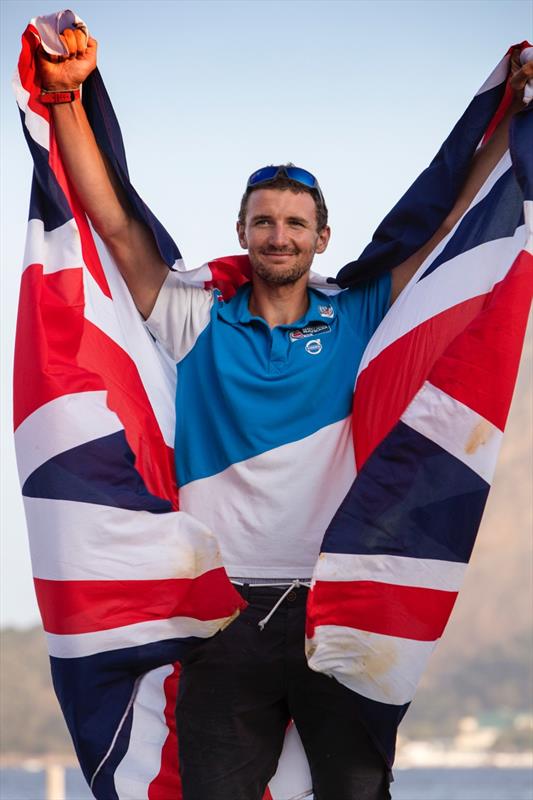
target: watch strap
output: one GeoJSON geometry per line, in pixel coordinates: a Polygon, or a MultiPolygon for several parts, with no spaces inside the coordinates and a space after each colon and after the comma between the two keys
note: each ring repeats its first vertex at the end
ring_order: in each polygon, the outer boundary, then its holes
{"type": "Polygon", "coordinates": [[[40,95],[40,101],[45,104],[54,104],[69,103],[80,98],[80,91],[79,88],[74,90],[56,91],[43,91],[40,95]]]}

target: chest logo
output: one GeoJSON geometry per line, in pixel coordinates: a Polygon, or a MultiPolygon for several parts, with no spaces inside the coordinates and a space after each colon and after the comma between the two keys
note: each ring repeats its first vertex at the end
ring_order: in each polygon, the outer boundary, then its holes
{"type": "Polygon", "coordinates": [[[292,330],[289,334],[289,338],[291,342],[297,341],[311,336],[315,336],[320,333],[329,333],[331,329],[329,325],[325,323],[315,323],[301,328],[292,330]]]}
{"type": "Polygon", "coordinates": [[[306,343],[305,348],[306,352],[313,355],[318,354],[322,351],[322,344],[320,339],[312,339],[306,343]]]}
{"type": "Polygon", "coordinates": [[[318,309],[320,316],[330,319],[334,318],[334,311],[332,306],[319,305],[318,309]]]}

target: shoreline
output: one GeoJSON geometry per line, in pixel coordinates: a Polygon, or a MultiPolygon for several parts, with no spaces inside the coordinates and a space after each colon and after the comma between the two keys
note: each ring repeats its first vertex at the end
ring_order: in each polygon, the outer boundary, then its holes
{"type": "Polygon", "coordinates": [[[398,755],[392,770],[421,769],[470,769],[487,768],[510,769],[533,769],[533,754],[528,752],[509,753],[505,752],[485,753],[481,752],[443,751],[443,752],[424,756],[398,755]]]}
{"type": "MultiPolygon", "coordinates": [[[[510,769],[533,769],[533,752],[497,752],[491,753],[480,751],[465,752],[465,751],[441,749],[427,744],[423,749],[411,750],[407,744],[407,752],[399,752],[393,768],[395,770],[422,769],[466,769],[487,768],[510,769]]],[[[40,772],[52,766],[60,766],[64,768],[79,768],[78,761],[74,755],[66,753],[53,753],[31,756],[14,753],[7,753],[0,756],[0,769],[20,769],[30,772],[40,772]]]]}

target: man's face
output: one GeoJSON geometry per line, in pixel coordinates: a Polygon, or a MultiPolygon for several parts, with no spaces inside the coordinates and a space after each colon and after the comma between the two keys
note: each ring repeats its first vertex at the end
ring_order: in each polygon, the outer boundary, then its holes
{"type": "Polygon", "coordinates": [[[245,225],[236,224],[240,245],[248,251],[253,273],[266,283],[279,286],[293,284],[309,272],[315,253],[325,252],[331,231],[327,226],[319,233],[316,226],[316,207],[312,195],[307,192],[295,193],[289,190],[272,189],[266,188],[253,191],[248,199],[245,225]]]}

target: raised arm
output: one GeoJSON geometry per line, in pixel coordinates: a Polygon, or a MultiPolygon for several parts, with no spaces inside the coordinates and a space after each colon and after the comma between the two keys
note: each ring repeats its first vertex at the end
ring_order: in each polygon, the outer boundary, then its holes
{"type": "MultiPolygon", "coordinates": [[[[57,142],[65,167],[82,205],[93,226],[107,246],[128,286],[137,307],[144,317],[149,316],[157,298],[160,288],[168,273],[168,267],[161,258],[152,234],[146,226],[134,217],[112,169],[98,147],[81,102],[77,99],[72,102],[51,104],[53,121],[57,142]]],[[[69,56],[48,57],[42,50],[39,54],[39,65],[43,89],[49,92],[77,89],[96,66],[97,42],[91,38],[87,39],[82,30],[65,30],[61,38],[69,52],[69,56]]]]}
{"type": "Polygon", "coordinates": [[[506,114],[486,144],[477,151],[472,161],[471,169],[454,206],[444,221],[432,237],[420,249],[392,271],[392,282],[391,303],[395,300],[425,259],[445,236],[451,231],[469,206],[481,187],[508,147],[509,129],[513,115],[523,108],[522,95],[525,85],[533,76],[533,60],[520,67],[518,51],[514,51],[511,61],[511,85],[515,94],[514,99],[506,114]]]}

